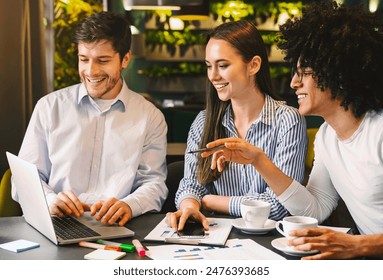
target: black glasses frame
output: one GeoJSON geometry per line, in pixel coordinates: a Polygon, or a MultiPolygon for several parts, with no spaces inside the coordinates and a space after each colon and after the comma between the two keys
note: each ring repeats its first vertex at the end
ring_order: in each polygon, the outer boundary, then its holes
{"type": "Polygon", "coordinates": [[[291,72],[291,80],[296,74],[298,78],[298,82],[301,83],[302,83],[303,79],[303,77],[307,77],[314,74],[314,72],[312,71],[303,69],[302,71],[298,71],[298,70],[293,68],[291,72]]]}

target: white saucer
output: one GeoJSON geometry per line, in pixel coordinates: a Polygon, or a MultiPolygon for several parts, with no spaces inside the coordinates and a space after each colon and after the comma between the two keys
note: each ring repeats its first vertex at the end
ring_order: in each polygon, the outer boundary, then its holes
{"type": "Polygon", "coordinates": [[[275,248],[283,252],[288,255],[295,256],[302,256],[311,255],[315,254],[319,252],[318,250],[304,251],[300,251],[293,249],[294,248],[288,245],[288,241],[286,237],[282,237],[280,238],[279,238],[272,240],[271,245],[275,248]]]}
{"type": "Polygon", "coordinates": [[[275,227],[276,221],[268,219],[265,224],[263,228],[250,228],[246,227],[244,220],[242,218],[238,218],[234,220],[233,219],[232,225],[236,228],[240,230],[245,233],[250,234],[264,234],[274,229],[275,229],[275,227]]]}

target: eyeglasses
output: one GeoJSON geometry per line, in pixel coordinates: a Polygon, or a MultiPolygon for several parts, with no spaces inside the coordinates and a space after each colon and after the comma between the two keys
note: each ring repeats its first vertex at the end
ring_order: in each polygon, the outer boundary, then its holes
{"type": "Polygon", "coordinates": [[[293,69],[291,73],[292,73],[292,77],[290,78],[293,78],[296,74],[298,77],[298,83],[302,83],[303,77],[307,77],[314,74],[313,71],[305,71],[307,70],[300,71],[302,72],[293,69]]]}

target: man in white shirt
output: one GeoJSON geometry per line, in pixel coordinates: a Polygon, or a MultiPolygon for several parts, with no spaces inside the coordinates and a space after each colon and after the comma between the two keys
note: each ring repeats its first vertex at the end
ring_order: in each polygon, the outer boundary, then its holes
{"type": "MultiPolygon", "coordinates": [[[[60,216],[69,215],[81,216],[87,210],[104,224],[118,223],[121,227],[132,218],[149,211],[159,211],[167,196],[168,191],[165,184],[166,172],[166,139],[167,127],[164,117],[158,108],[141,96],[128,88],[122,76],[122,70],[128,66],[131,57],[130,48],[131,39],[130,24],[125,15],[109,12],[103,12],[89,17],[77,28],[74,39],[78,46],[79,72],[82,83],[65,88],[49,94],[38,101],[34,110],[19,153],[20,157],[37,165],[44,188],[51,214],[60,216]]],[[[13,196],[17,201],[17,193],[13,189],[13,196]]]]}
{"type": "MultiPolygon", "coordinates": [[[[318,115],[323,117],[325,121],[316,135],[314,164],[306,187],[286,175],[273,164],[262,150],[240,139],[221,139],[208,144],[208,147],[225,144],[225,148],[214,153],[212,167],[221,170],[225,161],[231,161],[244,164],[252,164],[259,172],[277,196],[281,204],[285,206],[292,215],[302,215],[315,217],[322,223],[336,207],[340,197],[343,199],[358,228],[360,235],[351,235],[324,228],[315,228],[291,231],[290,234],[298,237],[288,242],[298,250],[319,250],[318,254],[303,258],[308,259],[346,259],[365,256],[383,257],[383,81],[382,77],[383,53],[383,21],[360,7],[348,8],[335,2],[325,2],[321,1],[303,9],[303,17],[290,20],[280,27],[282,37],[280,48],[286,52],[286,60],[292,63],[295,70],[290,84],[298,96],[299,112],[304,115],[318,115]]],[[[212,152],[201,154],[209,157],[212,152]]]]}

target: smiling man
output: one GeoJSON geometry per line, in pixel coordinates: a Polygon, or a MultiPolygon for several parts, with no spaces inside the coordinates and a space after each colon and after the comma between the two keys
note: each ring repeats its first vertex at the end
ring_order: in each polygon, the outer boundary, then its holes
{"type": "MultiPolygon", "coordinates": [[[[160,211],[168,191],[165,185],[166,171],[166,140],[167,126],[163,115],[155,106],[140,95],[129,89],[122,76],[122,70],[128,66],[131,56],[130,50],[131,38],[130,24],[125,15],[109,12],[104,12],[90,16],[77,28],[74,39],[77,44],[79,61],[78,68],[82,83],[59,90],[44,97],[37,103],[32,116],[19,153],[20,157],[37,165],[44,188],[51,214],[60,216],[69,215],[81,216],[85,211],[89,211],[96,219],[105,224],[117,223],[122,226],[133,217],[137,216],[149,211],[160,211]]],[[[17,193],[13,189],[13,196],[17,201],[17,193]]]]}

